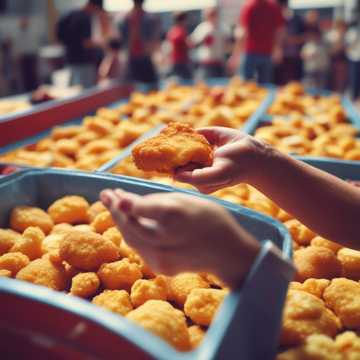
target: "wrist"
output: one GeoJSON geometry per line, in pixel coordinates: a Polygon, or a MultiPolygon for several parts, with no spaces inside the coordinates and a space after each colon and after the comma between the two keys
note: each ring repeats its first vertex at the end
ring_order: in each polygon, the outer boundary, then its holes
{"type": "Polygon", "coordinates": [[[222,256],[219,256],[219,252],[215,255],[217,255],[214,272],[231,288],[238,288],[243,282],[251,268],[261,248],[260,243],[237,224],[236,223],[237,228],[233,231],[232,239],[228,236],[224,237],[226,244],[225,248],[222,241],[222,256]]]}

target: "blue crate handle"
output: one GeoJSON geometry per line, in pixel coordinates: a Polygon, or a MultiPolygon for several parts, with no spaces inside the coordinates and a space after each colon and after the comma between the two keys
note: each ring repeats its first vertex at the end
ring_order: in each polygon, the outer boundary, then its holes
{"type": "MultiPolygon", "coordinates": [[[[275,354],[281,319],[281,312],[288,284],[294,271],[288,260],[291,255],[291,238],[284,226],[269,217],[224,201],[212,199],[226,208],[246,228],[254,233],[262,243],[262,248],[242,288],[232,293],[226,298],[206,336],[203,344],[193,352],[187,353],[178,352],[159,339],[123,319],[95,308],[91,304],[79,299],[72,298],[35,285],[0,278],[0,294],[15,294],[22,297],[27,301],[49,304],[59,309],[66,310],[66,313],[101,325],[105,331],[111,331],[130,341],[153,358],[186,360],[205,359],[222,359],[231,354],[231,358],[252,359],[269,359],[275,354]],[[281,250],[281,254],[276,255],[272,250],[274,246],[267,239],[277,242],[281,250]],[[24,293],[22,289],[30,290],[24,293]]],[[[0,205],[1,222],[4,227],[7,220],[6,215],[11,208],[20,204],[36,204],[40,206],[48,206],[50,202],[63,195],[72,193],[82,195],[94,202],[96,193],[106,187],[120,187],[140,194],[175,191],[191,194],[210,199],[205,195],[197,194],[191,191],[175,189],[171,187],[107,174],[93,174],[78,172],[69,173],[65,171],[49,169],[47,170],[26,170],[20,173],[13,174],[0,181],[0,189],[3,195],[0,205]]]]}

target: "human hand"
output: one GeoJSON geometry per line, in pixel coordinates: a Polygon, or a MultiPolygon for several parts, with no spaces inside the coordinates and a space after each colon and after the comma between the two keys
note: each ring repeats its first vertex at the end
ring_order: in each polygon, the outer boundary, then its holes
{"type": "Polygon", "coordinates": [[[250,268],[260,248],[259,243],[241,227],[225,209],[213,202],[195,197],[178,193],[156,194],[141,196],[119,190],[104,190],[99,197],[109,210],[128,244],[139,252],[153,271],[168,275],[173,275],[180,272],[189,271],[199,272],[204,271],[212,273],[220,277],[230,286],[234,287],[239,285],[250,268]]]}
{"type": "Polygon", "coordinates": [[[271,149],[268,145],[238,130],[222,127],[210,127],[196,130],[201,134],[206,137],[209,142],[215,146],[213,166],[197,169],[191,171],[185,168],[178,170],[175,175],[175,179],[179,181],[189,183],[197,188],[204,193],[212,193],[222,188],[234,185],[243,182],[252,183],[254,179],[258,174],[264,159],[266,158],[271,149]]]}

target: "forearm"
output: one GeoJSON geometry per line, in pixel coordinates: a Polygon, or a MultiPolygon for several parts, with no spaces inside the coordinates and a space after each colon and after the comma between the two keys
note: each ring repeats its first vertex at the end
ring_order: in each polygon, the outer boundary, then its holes
{"type": "Polygon", "coordinates": [[[360,248],[360,190],[331,175],[274,150],[262,163],[259,162],[258,172],[252,181],[253,185],[287,211],[297,218],[307,226],[324,237],[352,248],[360,248]]]}

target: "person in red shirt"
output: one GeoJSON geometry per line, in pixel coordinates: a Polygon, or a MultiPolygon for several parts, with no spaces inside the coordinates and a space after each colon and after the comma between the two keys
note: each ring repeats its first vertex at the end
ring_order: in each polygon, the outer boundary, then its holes
{"type": "Polygon", "coordinates": [[[188,55],[190,44],[189,44],[187,28],[186,29],[187,16],[187,12],[179,12],[174,15],[174,20],[175,24],[169,31],[167,35],[167,39],[171,47],[170,59],[172,68],[171,69],[171,75],[178,77],[178,78],[187,80],[192,78],[192,75],[189,57],[188,55]]]}
{"type": "Polygon", "coordinates": [[[273,61],[279,61],[281,57],[281,51],[280,44],[283,31],[284,21],[281,8],[274,0],[247,0],[241,11],[240,18],[240,26],[236,32],[237,43],[230,61],[230,66],[234,67],[237,62],[238,56],[242,49],[243,54],[243,58],[241,70],[243,77],[247,80],[256,79],[260,83],[269,83],[272,79],[272,67],[273,61]]]}

